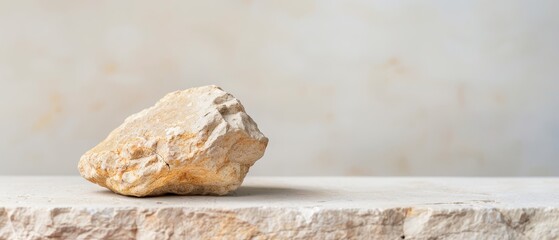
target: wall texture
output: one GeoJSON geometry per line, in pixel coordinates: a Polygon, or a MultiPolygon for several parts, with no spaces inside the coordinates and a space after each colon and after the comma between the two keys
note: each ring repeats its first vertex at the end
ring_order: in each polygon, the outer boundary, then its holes
{"type": "Polygon", "coordinates": [[[252,175],[559,175],[559,1],[328,1],[77,1],[63,0],[41,1],[20,1],[0,0],[0,174],[77,174],[76,165],[81,154],[101,140],[127,116],[151,105],[169,91],[216,83],[238,97],[271,140],[266,156],[254,166],[252,175]]]}

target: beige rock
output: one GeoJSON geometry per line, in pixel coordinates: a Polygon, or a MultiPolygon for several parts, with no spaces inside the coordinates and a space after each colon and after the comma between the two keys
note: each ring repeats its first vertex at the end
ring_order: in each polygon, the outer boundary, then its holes
{"type": "Polygon", "coordinates": [[[123,195],[142,196],[160,195],[165,193],[186,194],[211,194],[224,195],[239,187],[251,166],[264,155],[268,140],[259,130],[256,123],[246,114],[244,108],[236,98],[216,86],[207,86],[169,93],[154,106],[129,117],[103,141],[81,157],[78,167],[81,175],[88,180],[123,195]]]}

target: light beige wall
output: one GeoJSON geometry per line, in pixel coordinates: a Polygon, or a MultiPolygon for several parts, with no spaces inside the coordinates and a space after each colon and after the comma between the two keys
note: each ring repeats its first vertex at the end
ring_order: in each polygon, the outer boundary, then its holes
{"type": "Polygon", "coordinates": [[[101,140],[127,116],[151,105],[168,91],[215,83],[238,97],[271,140],[266,156],[255,165],[252,175],[559,175],[559,16],[558,1],[300,1],[27,1],[0,0],[0,142],[0,174],[77,174],[76,165],[81,154],[101,140]]]}

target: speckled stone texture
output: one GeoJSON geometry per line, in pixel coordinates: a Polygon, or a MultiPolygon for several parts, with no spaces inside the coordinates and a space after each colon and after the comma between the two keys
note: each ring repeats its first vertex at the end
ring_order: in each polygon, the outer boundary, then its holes
{"type": "Polygon", "coordinates": [[[81,175],[86,179],[120,194],[135,196],[151,196],[169,193],[182,194],[211,194],[224,195],[240,186],[250,167],[263,156],[269,140],[259,131],[256,123],[246,113],[239,100],[216,86],[207,86],[169,93],[153,106],[129,117],[103,141],[81,157],[78,168],[81,175]]]}
{"type": "Polygon", "coordinates": [[[220,197],[210,196],[181,196],[171,195],[149,198],[134,198],[113,194],[89,184],[77,177],[0,177],[0,239],[255,239],[483,239],[559,239],[559,178],[521,178],[517,179],[497,178],[257,178],[247,178],[244,185],[229,195],[220,197]]]}

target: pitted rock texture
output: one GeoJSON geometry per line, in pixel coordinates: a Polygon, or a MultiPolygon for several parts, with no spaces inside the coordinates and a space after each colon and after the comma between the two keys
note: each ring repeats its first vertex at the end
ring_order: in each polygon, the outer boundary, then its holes
{"type": "Polygon", "coordinates": [[[106,139],[82,156],[78,166],[80,174],[88,180],[123,195],[140,196],[150,196],[171,193],[183,195],[213,194],[224,195],[239,187],[251,166],[262,157],[269,141],[259,130],[256,123],[246,113],[244,108],[237,99],[217,86],[207,86],[169,93],[152,107],[144,110],[127,118],[121,126],[111,132],[106,139]]]}
{"type": "Polygon", "coordinates": [[[534,209],[498,209],[482,208],[456,209],[406,208],[384,209],[337,209],[291,208],[198,209],[180,208],[87,208],[83,207],[27,208],[0,208],[0,239],[333,239],[416,239],[420,240],[437,239],[460,240],[464,239],[481,240],[506,239],[555,239],[559,238],[558,210],[538,208],[534,209]]]}

